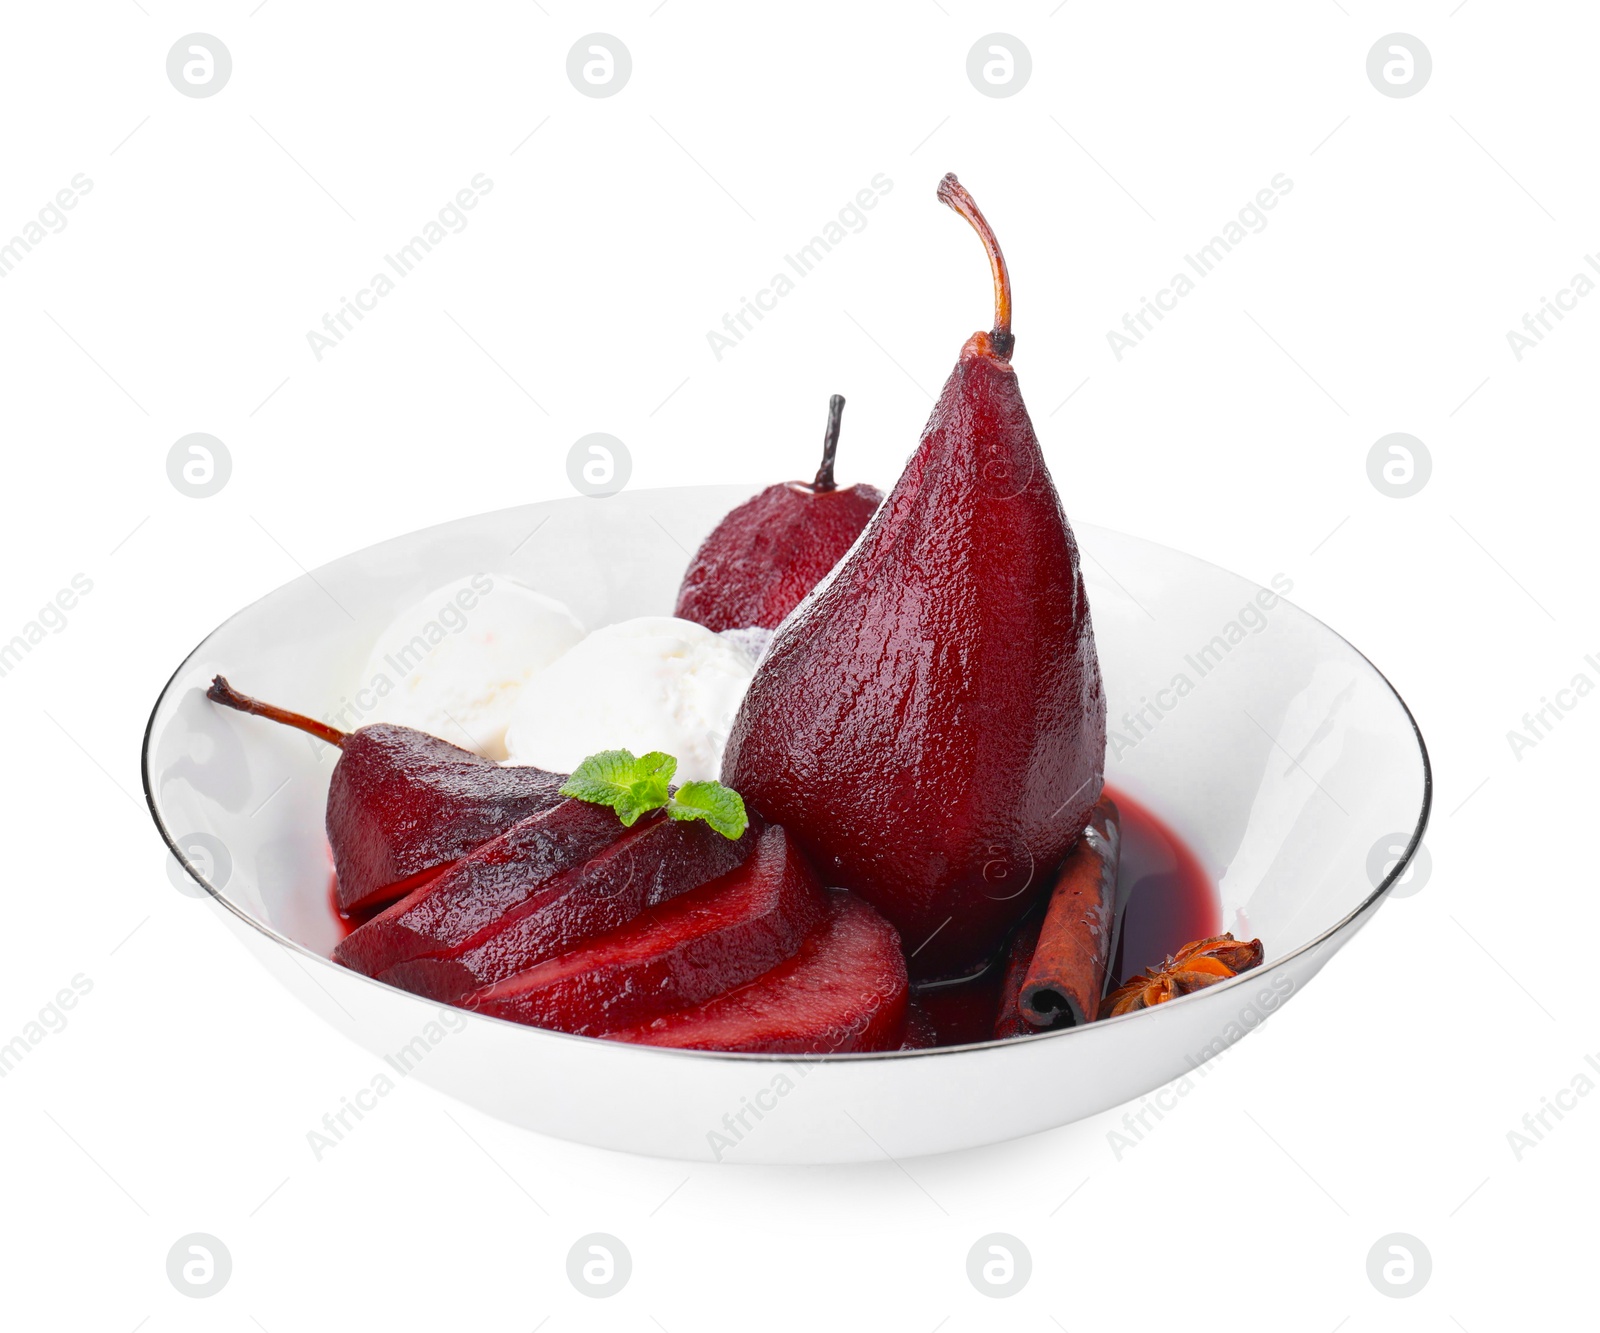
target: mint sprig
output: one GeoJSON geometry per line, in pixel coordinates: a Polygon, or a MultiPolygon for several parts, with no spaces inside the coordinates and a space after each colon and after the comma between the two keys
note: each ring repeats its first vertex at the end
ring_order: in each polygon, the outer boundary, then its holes
{"type": "Polygon", "coordinates": [[[670,781],[676,769],[676,759],[660,752],[652,752],[637,758],[628,750],[606,750],[587,757],[570,776],[560,790],[561,795],[614,808],[623,826],[631,826],[643,814],[659,808],[668,802],[670,781]]]}
{"type": "Polygon", "coordinates": [[[729,840],[742,836],[749,824],[748,816],[741,795],[715,781],[693,781],[681,785],[674,794],[669,786],[678,763],[674,757],[656,751],[637,758],[626,749],[601,751],[584,759],[560,789],[560,795],[613,808],[623,826],[631,826],[644,814],[664,807],[673,820],[701,820],[729,840]]]}
{"type": "Polygon", "coordinates": [[[714,781],[693,781],[681,785],[668,804],[669,817],[676,820],[702,819],[726,838],[737,839],[748,827],[748,817],[741,794],[714,781]]]}

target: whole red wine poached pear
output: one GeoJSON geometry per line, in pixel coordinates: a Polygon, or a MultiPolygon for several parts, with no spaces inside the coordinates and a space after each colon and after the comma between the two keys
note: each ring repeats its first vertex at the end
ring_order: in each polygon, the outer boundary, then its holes
{"type": "Polygon", "coordinates": [[[827,884],[855,890],[898,928],[915,977],[958,975],[975,970],[997,953],[1020,918],[1050,887],[1053,871],[1080,836],[1104,785],[1105,701],[1078,552],[1012,369],[1011,296],[1006,264],[990,227],[966,190],[948,174],[937,197],[972,224],[989,253],[995,292],[995,326],[968,339],[900,480],[830,579],[781,626],[746,695],[725,750],[721,779],[797,841],[827,884]]]}
{"type": "Polygon", "coordinates": [[[773,484],[728,513],[701,545],[682,580],[674,615],[700,623],[715,632],[750,627],[775,629],[850,548],[883,500],[882,492],[864,483],[840,489],[833,474],[845,399],[837,393],[831,397],[821,465],[812,483],[795,481],[773,484]]]}

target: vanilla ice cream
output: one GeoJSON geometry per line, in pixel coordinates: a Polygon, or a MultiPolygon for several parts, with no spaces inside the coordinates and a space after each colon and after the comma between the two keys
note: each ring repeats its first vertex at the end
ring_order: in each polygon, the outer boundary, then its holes
{"type": "Polygon", "coordinates": [[[719,776],[722,749],[755,667],[749,651],[696,623],[669,617],[639,617],[596,630],[526,682],[505,737],[511,761],[569,773],[587,756],[605,749],[627,749],[637,754],[660,750],[679,760],[674,781],[714,780],[719,776]]]}
{"type": "Polygon", "coordinates": [[[516,700],[526,681],[584,638],[585,628],[562,603],[504,575],[478,573],[437,589],[400,613],[380,635],[369,655],[357,698],[377,700],[362,716],[361,722],[381,721],[416,727],[497,761],[506,758],[505,734],[516,700]]]}

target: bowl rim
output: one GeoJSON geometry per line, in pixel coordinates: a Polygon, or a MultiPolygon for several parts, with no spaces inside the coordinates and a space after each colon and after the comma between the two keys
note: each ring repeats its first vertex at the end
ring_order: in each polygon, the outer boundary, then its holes
{"type": "MultiPolygon", "coordinates": [[[[807,1054],[758,1053],[636,1046],[629,1048],[684,1059],[707,1059],[762,1064],[830,1064],[937,1058],[977,1052],[1011,1049],[1110,1029],[1114,1025],[1149,1019],[1173,1006],[1205,1002],[1263,978],[1321,947],[1372,911],[1408,869],[1430,823],[1433,800],[1432,765],[1427,746],[1412,710],[1391,681],[1366,654],[1328,624],[1282,594],[1274,594],[1348,648],[1386,686],[1410,726],[1422,767],[1421,805],[1406,846],[1382,881],[1350,912],[1306,942],[1261,969],[1252,970],[1156,1006],[1084,1024],[1002,1039],[909,1050],[807,1054]]],[[[306,579],[315,583],[317,574],[334,562],[328,562],[263,594],[219,622],[184,656],[160,689],[143,731],[140,760],[141,783],[151,818],[168,850],[192,879],[233,915],[290,952],[392,994],[426,1006],[449,1007],[342,966],[286,936],[242,908],[203,876],[178,846],[163,819],[154,791],[151,749],[156,719],[179,677],[218,632],[288,586],[306,579]]],[[[464,1008],[460,1012],[472,1018],[552,1038],[622,1050],[630,1045],[523,1024],[464,1008]]],[[[374,544],[379,546],[436,529],[542,505],[583,502],[585,497],[560,497],[463,516],[403,533],[374,544]]],[[[1254,581],[1204,558],[1139,535],[1088,524],[1095,530],[1154,546],[1246,582],[1254,581]]],[[[711,487],[652,487],[633,492],[637,496],[711,487]]]]}

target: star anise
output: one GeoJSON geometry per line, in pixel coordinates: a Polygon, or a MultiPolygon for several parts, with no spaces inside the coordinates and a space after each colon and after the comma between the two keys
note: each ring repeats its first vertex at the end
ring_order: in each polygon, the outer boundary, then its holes
{"type": "Polygon", "coordinates": [[[1265,957],[1261,940],[1238,941],[1228,934],[1188,943],[1158,968],[1147,968],[1146,975],[1133,978],[1105,997],[1100,1003],[1099,1018],[1117,1016],[1155,1005],[1212,985],[1259,966],[1265,957]]]}

